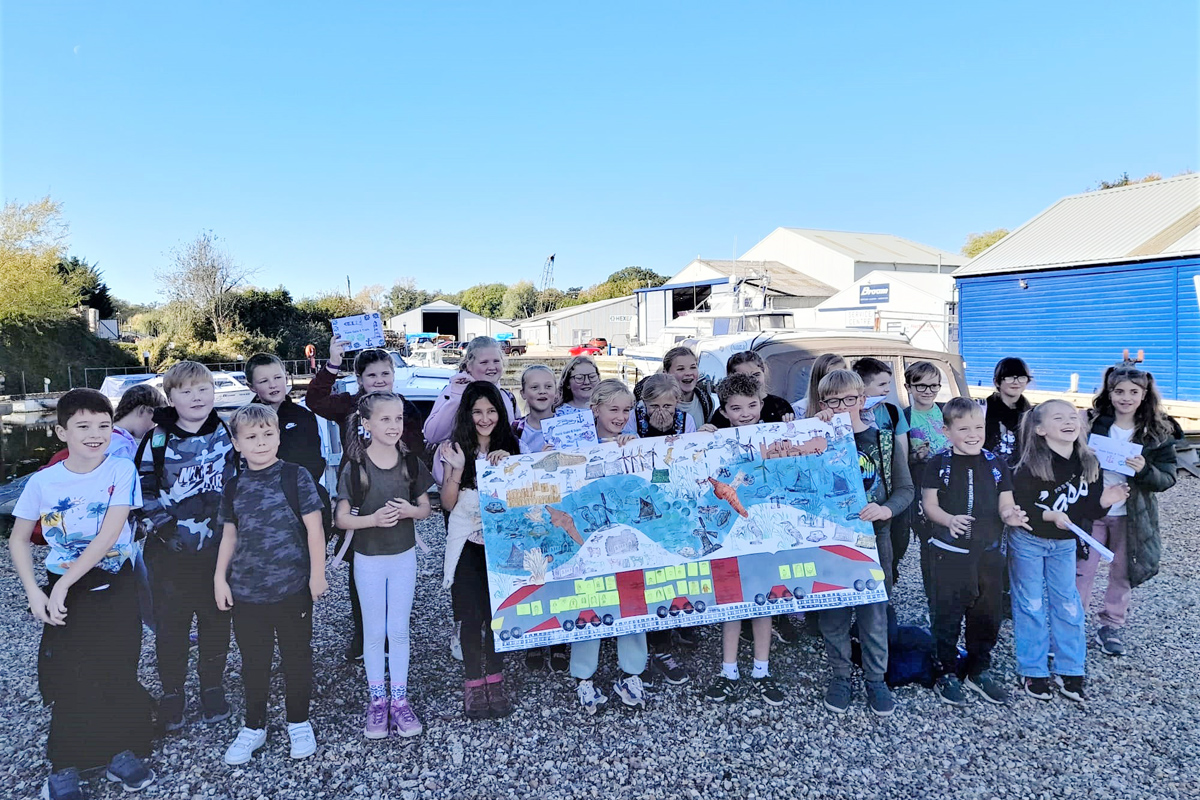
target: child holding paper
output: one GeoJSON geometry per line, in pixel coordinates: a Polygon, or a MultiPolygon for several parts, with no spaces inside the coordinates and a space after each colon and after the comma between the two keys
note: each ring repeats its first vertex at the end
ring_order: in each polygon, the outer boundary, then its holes
{"type": "MultiPolygon", "coordinates": [[[[591,394],[591,407],[595,416],[597,437],[603,442],[614,441],[621,446],[638,437],[622,433],[634,404],[634,396],[620,380],[610,379],[601,382],[591,394]]],[[[614,690],[625,706],[645,706],[645,689],[641,676],[647,665],[647,641],[645,632],[616,637],[618,661],[623,676],[612,684],[614,690]]],[[[595,686],[593,680],[598,666],[601,638],[573,642],[571,647],[570,674],[578,680],[577,693],[581,706],[590,715],[596,714],[607,701],[607,697],[595,686]]]]}
{"type": "MultiPolygon", "coordinates": [[[[1113,551],[1114,558],[1110,568],[1096,639],[1104,654],[1118,656],[1126,653],[1120,631],[1125,622],[1132,588],[1157,575],[1161,545],[1156,494],[1172,487],[1176,480],[1175,436],[1172,421],[1161,409],[1161,402],[1152,374],[1129,366],[1118,366],[1107,369],[1101,391],[1094,400],[1089,414],[1092,434],[1142,445],[1142,454],[1125,460],[1132,477],[1108,469],[1103,472],[1104,485],[1129,484],[1129,499],[1110,506],[1106,516],[1095,521],[1091,530],[1093,537],[1113,551]]],[[[1090,600],[1100,557],[1093,547],[1087,558],[1076,563],[1076,584],[1086,611],[1090,600]]]]}
{"type": "MultiPolygon", "coordinates": [[[[763,405],[759,383],[749,376],[735,373],[721,381],[717,386],[720,411],[734,428],[759,424],[763,405]]],[[[772,639],[772,616],[758,616],[751,621],[753,648],[753,669],[750,680],[755,693],[768,705],[779,706],[785,702],[786,694],[769,673],[769,656],[772,639]]],[[[737,653],[743,621],[733,620],[722,623],[722,663],[719,676],[705,693],[706,699],[715,702],[727,702],[736,698],[736,685],[740,678],[737,662],[737,653]]]]}
{"type": "Polygon", "coordinates": [[[1025,414],[1021,424],[1021,457],[1014,475],[1014,500],[1029,517],[1029,530],[1009,529],[1008,552],[1016,660],[1026,694],[1044,701],[1052,698],[1048,658],[1052,647],[1059,692],[1077,702],[1085,701],[1084,686],[1086,643],[1084,613],[1073,576],[1077,543],[1072,527],[1087,529],[1104,514],[1103,509],[1129,498],[1128,484],[1117,484],[1104,488],[1096,455],[1083,443],[1083,425],[1074,406],[1059,399],[1039,404],[1025,414]]]}

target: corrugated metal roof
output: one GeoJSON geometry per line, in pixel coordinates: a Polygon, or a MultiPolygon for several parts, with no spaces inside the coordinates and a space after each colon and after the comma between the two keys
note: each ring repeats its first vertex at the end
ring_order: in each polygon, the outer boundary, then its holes
{"type": "Polygon", "coordinates": [[[710,260],[698,260],[692,263],[699,263],[719,273],[730,277],[737,276],[753,286],[761,287],[765,281],[760,277],[747,277],[753,275],[766,276],[765,282],[769,291],[796,297],[829,297],[836,293],[836,289],[828,284],[776,261],[710,260]]]}
{"type": "Polygon", "coordinates": [[[956,278],[1039,269],[1145,260],[1159,257],[1200,253],[1200,174],[1192,174],[1169,179],[1070,196],[1060,200],[953,273],[956,278]]]}
{"type": "Polygon", "coordinates": [[[893,235],[796,228],[783,228],[788,231],[846,255],[859,262],[928,265],[940,264],[953,266],[967,263],[965,257],[893,235]]]}
{"type": "Polygon", "coordinates": [[[554,321],[619,303],[633,301],[633,295],[607,299],[584,304],[564,307],[553,311],[516,321],[520,325],[527,325],[532,322],[554,321]]]}

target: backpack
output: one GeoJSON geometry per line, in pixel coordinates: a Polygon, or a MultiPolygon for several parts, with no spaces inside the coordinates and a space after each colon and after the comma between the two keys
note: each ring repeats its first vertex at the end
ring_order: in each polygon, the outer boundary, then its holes
{"type": "MultiPolygon", "coordinates": [[[[348,499],[352,513],[357,514],[365,500],[370,487],[369,475],[363,463],[345,458],[339,468],[338,477],[339,485],[344,471],[349,469],[350,495],[348,499]]],[[[415,505],[419,496],[416,486],[416,479],[419,473],[419,461],[417,455],[410,451],[403,451],[403,462],[409,481],[409,502],[415,505]]],[[[336,554],[329,566],[335,566],[343,560],[348,550],[350,536],[353,532],[339,529],[339,534],[334,549],[336,554]]]]}
{"type": "MultiPolygon", "coordinates": [[[[298,483],[301,467],[293,462],[282,461],[281,485],[289,506],[303,528],[304,525],[303,515],[300,504],[298,483]]],[[[231,501],[237,497],[239,475],[235,474],[226,485],[224,491],[231,495],[231,501]]]]}

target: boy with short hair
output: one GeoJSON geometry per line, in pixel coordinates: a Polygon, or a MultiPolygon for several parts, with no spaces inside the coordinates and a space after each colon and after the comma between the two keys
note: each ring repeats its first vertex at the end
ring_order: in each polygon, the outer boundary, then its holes
{"type": "MultiPolygon", "coordinates": [[[[890,521],[912,503],[913,489],[906,456],[896,442],[893,431],[870,426],[861,413],[865,396],[863,380],[850,370],[833,370],[820,381],[818,391],[821,408],[834,414],[849,414],[862,471],[867,504],[858,515],[861,520],[873,523],[878,557],[890,598],[893,587],[891,552],[890,521]]],[[[818,616],[833,677],[824,697],[825,707],[837,714],[844,714],[852,700],[850,620],[856,612],[868,704],[874,714],[886,717],[894,712],[895,703],[885,682],[888,654],[887,601],[870,604],[824,610],[818,616]]]]}
{"type": "Polygon", "coordinates": [[[955,397],[942,410],[951,449],[934,455],[923,475],[922,505],[932,527],[929,543],[933,589],[931,600],[936,654],[941,673],[934,688],[943,703],[959,706],[967,703],[957,665],[959,633],[965,616],[967,653],[965,685],[991,703],[1002,704],[1009,700],[1009,691],[988,672],[1001,621],[1004,569],[1001,538],[1005,524],[1021,527],[1028,519],[1014,503],[1011,474],[1005,461],[984,448],[985,420],[983,411],[971,398],[955,397]]]}
{"type": "Polygon", "coordinates": [[[289,397],[287,375],[282,361],[275,354],[259,353],[248,358],[245,371],[248,383],[256,396],[252,402],[270,407],[277,413],[279,433],[278,459],[304,466],[319,487],[327,463],[321,454],[321,441],[316,415],[310,410],[296,403],[289,397]]]}
{"type": "MultiPolygon", "coordinates": [[[[721,411],[733,428],[759,424],[763,403],[759,383],[747,375],[736,373],[721,380],[716,387],[721,411]]],[[[786,694],[769,673],[769,656],[772,639],[772,616],[757,616],[751,620],[753,647],[753,668],[750,684],[767,705],[780,706],[786,701],[786,694]]],[[[704,694],[707,699],[716,702],[726,702],[736,698],[736,682],[741,680],[736,660],[743,620],[732,620],[722,623],[722,664],[719,676],[704,694]]]]}
{"type": "Polygon", "coordinates": [[[154,427],[153,416],[156,410],[166,405],[166,401],[161,392],[152,386],[139,384],[128,389],[122,394],[114,415],[113,433],[108,452],[113,455],[133,460],[138,448],[138,444],[148,431],[154,427]]]}
{"type": "Polygon", "coordinates": [[[245,764],[266,740],[266,718],[272,658],[277,637],[282,668],[286,678],[286,708],[292,759],[313,755],[317,747],[308,714],[312,687],[312,605],[328,588],[324,574],[325,540],[321,517],[324,505],[311,475],[299,465],[279,460],[279,417],[266,404],[251,404],[237,410],[230,421],[234,447],[246,462],[246,470],[226,483],[220,514],[223,531],[213,582],[216,604],[224,611],[232,610],[234,627],[241,656],[245,699],[245,724],[223,758],[229,765],[245,764]]]}
{"type": "Polygon", "coordinates": [[[192,618],[198,618],[198,666],[203,721],[216,724],[230,715],[222,681],[230,642],[230,613],[217,608],[212,587],[221,532],[218,520],[223,487],[235,470],[235,457],[229,433],[214,410],[214,385],[211,373],[201,364],[185,360],[170,367],[162,381],[169,405],[154,413],[155,428],[143,439],[138,457],[144,498],[143,515],[151,530],[146,542],[145,559],[150,569],[155,618],[157,663],[163,694],[159,706],[159,718],[168,732],[184,726],[185,683],[192,618]]]}
{"type": "MultiPolygon", "coordinates": [[[[908,366],[905,371],[906,388],[911,404],[903,411],[909,426],[909,466],[914,486],[922,487],[925,466],[934,455],[949,448],[941,406],[936,399],[942,388],[942,373],[936,365],[928,361],[918,361],[908,366]]],[[[896,570],[908,547],[910,528],[918,543],[923,586],[926,594],[931,621],[933,609],[933,592],[928,541],[928,521],[923,514],[920,503],[913,503],[900,523],[893,526],[893,569],[896,570]]]]}
{"type": "Polygon", "coordinates": [[[865,357],[857,360],[852,369],[863,380],[865,400],[864,407],[873,413],[876,426],[883,430],[892,430],[898,443],[906,448],[907,455],[909,425],[907,420],[895,405],[883,399],[872,402],[873,398],[886,398],[891,391],[893,375],[892,366],[886,362],[873,357],[865,357]]]}
{"type": "Polygon", "coordinates": [[[108,780],[122,783],[125,791],[139,791],[154,782],[154,775],[138,758],[149,756],[152,730],[149,696],[136,678],[142,636],[131,560],[134,539],[128,512],[142,505],[140,488],[132,461],[107,455],[112,428],[112,408],[107,398],[93,389],[74,389],[58,400],[56,433],[69,450],[66,460],[32,475],[15,506],[10,555],[35,617],[45,624],[37,669],[44,703],[53,704],[47,750],[53,771],[43,788],[41,796],[58,800],[83,797],[79,771],[104,766],[108,780]],[[48,597],[35,577],[30,537],[37,520],[49,547],[45,562],[50,588],[48,597]]]}

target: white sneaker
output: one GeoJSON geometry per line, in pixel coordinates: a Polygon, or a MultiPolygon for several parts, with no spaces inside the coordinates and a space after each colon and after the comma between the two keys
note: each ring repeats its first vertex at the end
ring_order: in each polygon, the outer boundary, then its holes
{"type": "Polygon", "coordinates": [[[449,648],[451,656],[456,660],[462,662],[463,658],[460,633],[461,629],[461,623],[456,623],[450,638],[449,648]]]}
{"type": "Polygon", "coordinates": [[[230,765],[240,765],[250,761],[255,750],[264,745],[266,741],[266,729],[252,729],[243,727],[225,753],[224,762],[230,765]]]}
{"type": "Polygon", "coordinates": [[[291,758],[296,759],[305,758],[314,754],[317,748],[314,732],[310,722],[306,721],[301,723],[288,723],[288,733],[291,745],[290,754],[291,758]]]}
{"type": "Polygon", "coordinates": [[[580,680],[577,687],[577,693],[581,704],[585,711],[590,715],[595,715],[607,701],[607,697],[605,696],[596,688],[591,680],[580,680]]]}
{"type": "Polygon", "coordinates": [[[639,675],[629,675],[615,682],[613,687],[614,691],[625,705],[631,707],[639,706],[645,708],[645,692],[643,683],[639,675]]]}

